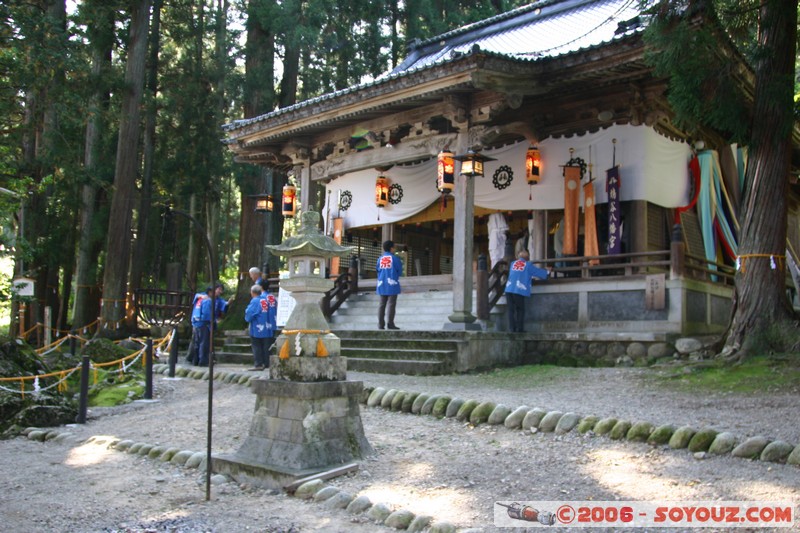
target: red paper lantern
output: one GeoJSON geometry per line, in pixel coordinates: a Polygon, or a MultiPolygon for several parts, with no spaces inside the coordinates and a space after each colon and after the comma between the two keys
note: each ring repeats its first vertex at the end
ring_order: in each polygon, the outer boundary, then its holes
{"type": "Polygon", "coordinates": [[[526,153],[526,179],[528,184],[531,185],[539,183],[540,179],[541,159],[539,149],[535,146],[530,146],[526,153]]]}
{"type": "Polygon", "coordinates": [[[384,176],[379,176],[376,180],[375,193],[375,201],[377,207],[382,208],[386,206],[388,202],[389,187],[389,183],[388,179],[384,176]]]}
{"type": "Polygon", "coordinates": [[[437,159],[437,190],[444,194],[453,191],[455,185],[454,180],[454,175],[455,165],[454,154],[447,149],[445,149],[439,153],[437,159]]]}
{"type": "Polygon", "coordinates": [[[294,216],[296,212],[296,187],[292,185],[288,184],[283,187],[282,196],[282,213],[284,217],[290,218],[294,216]]]}

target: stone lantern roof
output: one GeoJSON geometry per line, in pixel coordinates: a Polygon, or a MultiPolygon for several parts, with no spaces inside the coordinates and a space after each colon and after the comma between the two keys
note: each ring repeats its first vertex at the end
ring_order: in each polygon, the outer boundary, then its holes
{"type": "Polygon", "coordinates": [[[277,255],[289,258],[301,256],[309,257],[320,257],[329,258],[349,254],[352,248],[340,245],[332,238],[323,234],[319,228],[320,214],[314,211],[306,211],[301,214],[301,224],[297,234],[287,238],[281,244],[265,246],[272,252],[277,255]]]}

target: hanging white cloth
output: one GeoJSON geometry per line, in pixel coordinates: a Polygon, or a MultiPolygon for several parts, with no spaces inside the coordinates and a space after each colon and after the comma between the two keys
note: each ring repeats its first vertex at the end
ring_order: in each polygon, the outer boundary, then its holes
{"type": "Polygon", "coordinates": [[[489,247],[490,262],[491,262],[490,268],[504,257],[506,238],[506,234],[509,228],[504,215],[501,213],[493,213],[489,216],[488,225],[489,247]]]}
{"type": "MultiPolygon", "coordinates": [[[[535,259],[542,259],[539,257],[537,257],[534,234],[534,218],[536,215],[535,213],[527,220],[528,234],[529,237],[528,242],[528,248],[529,256],[532,260],[535,259]]],[[[543,216],[540,213],[539,216],[543,216]]]]}

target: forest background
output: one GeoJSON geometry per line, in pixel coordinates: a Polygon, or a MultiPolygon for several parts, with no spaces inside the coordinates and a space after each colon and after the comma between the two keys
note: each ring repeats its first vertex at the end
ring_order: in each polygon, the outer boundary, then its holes
{"type": "Polygon", "coordinates": [[[254,213],[252,194],[268,193],[278,198],[287,174],[234,163],[221,141],[223,124],[261,114],[376,77],[401,62],[409,39],[422,39],[511,9],[526,2],[506,0],[488,2],[405,0],[82,0],[10,0],[0,5],[0,150],[0,253],[5,259],[0,295],[6,318],[17,316],[17,305],[10,305],[9,278],[23,276],[36,280],[31,321],[43,321],[42,307],[53,309],[53,329],[82,328],[97,321],[109,330],[126,330],[125,302],[136,288],[163,285],[165,264],[176,260],[184,266],[183,289],[203,286],[211,280],[202,239],[186,222],[164,225],[163,206],[168,205],[193,215],[206,230],[226,286],[245,296],[249,287],[248,267],[266,265],[273,273],[280,265],[262,246],[280,241],[285,221],[278,210],[266,214],[254,213]]]}

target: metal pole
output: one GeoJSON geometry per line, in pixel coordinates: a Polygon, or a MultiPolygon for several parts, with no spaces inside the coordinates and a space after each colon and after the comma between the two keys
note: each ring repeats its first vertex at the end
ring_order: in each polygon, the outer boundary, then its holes
{"type": "Polygon", "coordinates": [[[175,377],[175,373],[176,365],[178,357],[178,332],[177,327],[173,328],[172,343],[170,347],[169,360],[169,368],[168,375],[171,379],[175,377]]]}
{"type": "Polygon", "coordinates": [[[86,422],[88,399],[88,388],[90,364],[90,359],[88,355],[84,355],[82,359],[79,400],[79,410],[76,422],[80,424],[85,424],[86,422]]]}
{"type": "Polygon", "coordinates": [[[147,400],[153,400],[153,342],[151,338],[146,338],[145,359],[145,389],[144,398],[147,400]]]}
{"type": "MultiPolygon", "coordinates": [[[[212,315],[210,337],[209,341],[210,345],[209,362],[208,401],[207,424],[206,476],[206,501],[210,500],[211,492],[211,457],[212,435],[213,405],[214,361],[215,357],[214,346],[214,326],[216,318],[216,311],[215,307],[216,299],[216,289],[213,289],[211,299],[212,315]]],[[[216,263],[210,241],[207,234],[204,229],[196,219],[187,213],[174,209],[170,209],[167,214],[174,213],[188,218],[200,232],[203,236],[207,251],[212,285],[216,285],[217,275],[217,270],[216,263]]]]}

